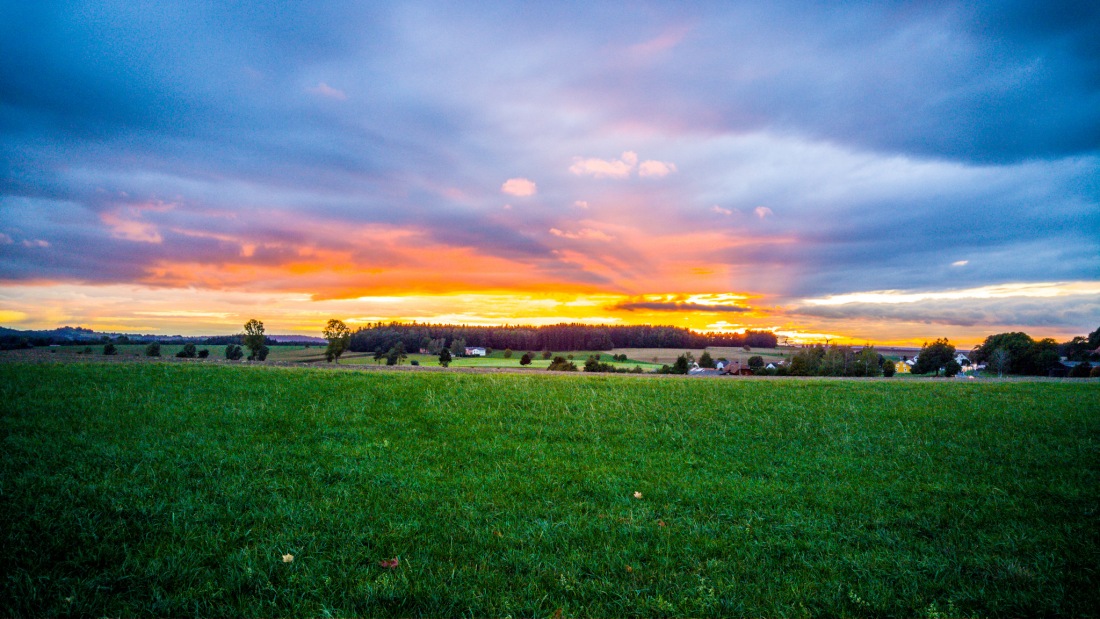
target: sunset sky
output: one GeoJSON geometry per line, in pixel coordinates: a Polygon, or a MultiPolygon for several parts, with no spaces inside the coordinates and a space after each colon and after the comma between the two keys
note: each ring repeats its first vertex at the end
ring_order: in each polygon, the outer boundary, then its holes
{"type": "Polygon", "coordinates": [[[254,316],[272,333],[318,334],[329,317],[356,325],[379,320],[489,324],[671,324],[701,330],[774,329],[799,341],[828,336],[855,343],[910,344],[945,336],[964,346],[1003,330],[1067,339],[1100,327],[1100,4],[1092,2],[659,3],[251,2],[39,2],[0,0],[0,326],[22,329],[80,325],[103,331],[175,334],[232,334],[254,316]]]}

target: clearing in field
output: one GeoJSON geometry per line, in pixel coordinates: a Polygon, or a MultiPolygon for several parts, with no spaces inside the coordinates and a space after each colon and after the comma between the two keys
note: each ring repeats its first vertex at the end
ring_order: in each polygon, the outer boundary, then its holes
{"type": "Polygon", "coordinates": [[[589,616],[1096,616],[1099,612],[1100,384],[1092,383],[789,380],[717,381],[584,375],[355,372],[191,364],[32,364],[0,363],[0,486],[2,490],[0,614],[7,616],[116,615],[361,616],[589,616]]]}

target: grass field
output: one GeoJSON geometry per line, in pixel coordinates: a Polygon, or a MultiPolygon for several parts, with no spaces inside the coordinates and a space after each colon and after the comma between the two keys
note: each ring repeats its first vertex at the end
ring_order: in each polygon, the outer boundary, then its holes
{"type": "Polygon", "coordinates": [[[0,368],[0,562],[0,616],[551,616],[560,608],[564,616],[1097,616],[1100,608],[1100,385],[1096,382],[1026,382],[791,380],[704,381],[673,377],[417,372],[353,372],[177,363],[49,364],[1,363],[0,368]]]}
{"type": "MultiPolygon", "coordinates": [[[[551,363],[551,359],[543,359],[541,352],[535,352],[532,362],[526,366],[521,365],[521,358],[526,351],[513,352],[511,357],[505,357],[505,351],[495,350],[487,356],[453,357],[448,367],[463,368],[468,367],[475,368],[546,369],[551,363]]],[[[612,353],[603,351],[569,351],[552,353],[570,358],[580,370],[589,355],[599,355],[600,361],[629,370],[637,366],[646,371],[652,371],[661,366],[652,363],[628,357],[627,362],[617,362],[612,359],[612,353]]],[[[373,354],[359,353],[346,353],[338,362],[342,365],[384,365],[385,361],[373,360],[373,354]]],[[[425,366],[438,366],[438,355],[411,353],[403,363],[408,364],[414,360],[425,366]]]]}

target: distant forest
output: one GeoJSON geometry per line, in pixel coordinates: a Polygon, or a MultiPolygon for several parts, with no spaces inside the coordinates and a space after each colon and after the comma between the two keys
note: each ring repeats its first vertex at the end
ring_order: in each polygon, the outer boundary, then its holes
{"type": "Polygon", "coordinates": [[[744,333],[704,334],[673,326],[597,326],[578,324],[562,324],[538,327],[524,326],[496,326],[492,327],[390,323],[378,322],[359,329],[352,333],[349,349],[356,352],[370,352],[389,349],[399,342],[409,351],[424,349],[432,351],[451,346],[456,340],[464,342],[463,346],[492,348],[498,350],[510,349],[518,351],[558,351],[609,350],[615,348],[663,348],[700,349],[708,346],[770,348],[777,346],[777,337],[773,332],[749,330],[744,333]]]}

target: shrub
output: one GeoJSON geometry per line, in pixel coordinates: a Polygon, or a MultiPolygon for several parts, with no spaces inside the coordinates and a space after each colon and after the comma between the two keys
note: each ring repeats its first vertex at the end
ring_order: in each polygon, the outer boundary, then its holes
{"type": "Polygon", "coordinates": [[[883,362],[882,369],[884,377],[891,377],[895,375],[896,371],[896,367],[894,362],[889,360],[884,360],[883,362]]]}
{"type": "Polygon", "coordinates": [[[204,359],[208,358],[210,351],[207,349],[202,349],[198,351],[198,358],[203,359],[204,359]]]}
{"type": "Polygon", "coordinates": [[[176,354],[176,357],[183,358],[195,358],[197,355],[196,346],[192,343],[188,343],[184,345],[183,349],[176,354]]]}
{"type": "Polygon", "coordinates": [[[749,358],[747,362],[749,366],[755,373],[765,366],[762,356],[757,355],[749,358]]]}
{"type": "Polygon", "coordinates": [[[266,345],[260,344],[256,349],[252,349],[251,353],[248,358],[249,361],[264,361],[269,353],[269,349],[266,345]]]}
{"type": "Polygon", "coordinates": [[[448,367],[452,359],[451,351],[445,347],[440,350],[439,356],[439,365],[445,368],[448,367]]]}
{"type": "Polygon", "coordinates": [[[944,375],[947,377],[954,377],[961,371],[961,367],[959,363],[952,358],[944,366],[944,375]]]}
{"type": "Polygon", "coordinates": [[[145,352],[146,356],[153,357],[157,357],[161,356],[161,346],[159,342],[155,341],[146,346],[145,352]]]}
{"type": "Polygon", "coordinates": [[[1096,366],[1091,369],[1089,374],[1090,378],[1100,378],[1100,366],[1096,366]]]}
{"type": "Polygon", "coordinates": [[[529,351],[528,353],[523,354],[520,360],[520,365],[525,366],[530,365],[532,361],[532,355],[529,351]]]}
{"type": "Polygon", "coordinates": [[[1091,364],[1087,361],[1083,361],[1075,366],[1069,371],[1068,376],[1074,378],[1085,378],[1089,377],[1092,369],[1091,364]]]}
{"type": "Polygon", "coordinates": [[[114,343],[107,343],[104,347],[103,354],[108,356],[113,355],[117,355],[118,351],[114,343]]]}
{"type": "Polygon", "coordinates": [[[698,361],[699,368],[715,368],[716,364],[711,356],[708,351],[704,351],[701,355],[698,361]]]}
{"type": "Polygon", "coordinates": [[[410,365],[415,366],[420,366],[419,361],[414,359],[410,361],[410,365]]]}
{"type": "Polygon", "coordinates": [[[513,351],[510,349],[506,349],[503,353],[503,357],[506,359],[510,359],[513,355],[513,351]]]}
{"type": "Polygon", "coordinates": [[[577,365],[561,356],[556,356],[548,367],[548,370],[553,371],[577,371],[577,365]]]}
{"type": "Polygon", "coordinates": [[[542,353],[542,358],[548,360],[549,358],[550,360],[553,355],[551,351],[547,350],[543,350],[542,353]]]}
{"type": "Polygon", "coordinates": [[[234,344],[228,344],[225,350],[225,358],[228,360],[237,361],[243,359],[243,351],[240,345],[234,344]]]}

